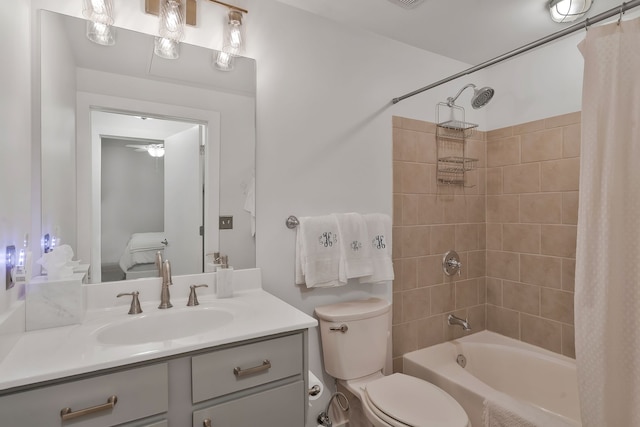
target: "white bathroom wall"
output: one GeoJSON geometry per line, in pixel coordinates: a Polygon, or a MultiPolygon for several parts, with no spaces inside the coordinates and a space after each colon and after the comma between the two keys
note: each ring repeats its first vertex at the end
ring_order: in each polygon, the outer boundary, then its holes
{"type": "Polygon", "coordinates": [[[31,40],[31,27],[28,0],[19,0],[0,10],[0,37],[6,41],[3,45],[3,54],[4,64],[0,69],[0,249],[0,313],[4,312],[11,303],[17,299],[19,289],[15,288],[9,292],[5,292],[5,247],[9,245],[22,246],[24,234],[31,232],[31,116],[30,46],[31,40]]]}
{"type": "MultiPolygon", "coordinates": [[[[251,3],[248,35],[258,68],[258,124],[257,167],[258,227],[257,264],[262,270],[265,289],[311,315],[316,306],[364,297],[375,294],[391,299],[391,285],[350,285],[339,288],[307,290],[294,284],[295,231],[285,228],[285,219],[290,215],[302,216],[327,214],[333,212],[381,212],[392,215],[392,115],[434,120],[435,104],[456,92],[464,82],[459,82],[413,97],[393,106],[390,100],[469,66],[367,33],[336,24],[278,3],[261,1],[251,3]]],[[[334,389],[331,378],[323,373],[319,334],[313,329],[309,336],[309,362],[311,370],[326,382],[328,393],[334,389]]],[[[330,393],[326,394],[310,408],[307,426],[312,426],[316,417],[326,404],[330,393]]],[[[483,120],[481,110],[469,119],[483,120]]]]}
{"type": "Polygon", "coordinates": [[[487,129],[491,130],[581,110],[583,66],[583,59],[577,45],[584,37],[584,30],[571,35],[485,70],[488,74],[487,81],[496,91],[495,97],[486,108],[487,129]]]}
{"type": "MultiPolygon", "coordinates": [[[[61,243],[70,245],[76,251],[76,178],[75,169],[63,166],[75,164],[76,152],[75,114],[76,80],[75,60],[65,35],[60,32],[49,30],[46,26],[54,25],[52,20],[42,22],[43,32],[51,36],[41,38],[40,59],[40,72],[34,72],[34,78],[41,80],[40,107],[41,128],[40,132],[41,144],[41,157],[47,161],[41,162],[41,176],[47,181],[46,190],[41,193],[42,226],[42,236],[46,233],[56,237],[61,243]]],[[[55,27],[62,25],[56,23],[55,27]]]]}

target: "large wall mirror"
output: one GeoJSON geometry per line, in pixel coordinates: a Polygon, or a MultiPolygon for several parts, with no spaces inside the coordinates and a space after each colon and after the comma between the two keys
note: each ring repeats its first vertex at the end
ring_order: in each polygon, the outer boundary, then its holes
{"type": "Polygon", "coordinates": [[[40,108],[35,110],[41,126],[34,139],[40,152],[41,234],[56,238],[60,244],[69,244],[82,264],[89,264],[92,283],[158,275],[153,266],[153,254],[160,249],[171,262],[174,274],[190,274],[206,271],[215,251],[225,254],[234,268],[255,268],[255,107],[256,63],[249,58],[236,58],[233,71],[220,71],[211,66],[215,51],[182,43],[178,60],[167,60],[153,55],[154,36],[116,27],[116,45],[98,46],[85,37],[85,20],[42,10],[39,14],[39,76],[34,80],[39,87],[40,108]],[[232,229],[219,229],[220,216],[233,217],[232,229]]]}

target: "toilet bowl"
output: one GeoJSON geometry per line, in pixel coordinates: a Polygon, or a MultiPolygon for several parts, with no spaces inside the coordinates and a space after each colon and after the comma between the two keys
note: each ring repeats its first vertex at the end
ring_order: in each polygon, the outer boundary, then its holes
{"type": "Polygon", "coordinates": [[[377,297],[365,300],[348,302],[317,307],[315,312],[319,319],[325,370],[356,397],[360,400],[365,416],[376,427],[470,427],[467,414],[458,402],[438,387],[421,379],[398,373],[386,376],[382,372],[385,362],[390,321],[390,303],[377,297]]]}
{"type": "Polygon", "coordinates": [[[385,376],[380,373],[359,380],[339,381],[342,385],[360,399],[364,413],[368,420],[376,427],[386,427],[390,426],[399,427],[469,427],[470,423],[466,414],[460,405],[448,394],[434,385],[420,379],[399,373],[385,376]]]}

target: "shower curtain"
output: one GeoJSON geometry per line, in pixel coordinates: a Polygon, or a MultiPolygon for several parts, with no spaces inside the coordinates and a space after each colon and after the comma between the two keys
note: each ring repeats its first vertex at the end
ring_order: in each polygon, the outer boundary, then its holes
{"type": "Polygon", "coordinates": [[[590,28],[580,46],[585,62],[582,107],[582,135],[575,302],[576,353],[582,420],[584,427],[640,427],[640,18],[633,20],[590,28]]]}

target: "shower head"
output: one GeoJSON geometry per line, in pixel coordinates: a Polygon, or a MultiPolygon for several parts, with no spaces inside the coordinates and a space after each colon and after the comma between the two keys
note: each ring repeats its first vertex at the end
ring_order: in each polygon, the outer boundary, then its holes
{"type": "Polygon", "coordinates": [[[455,101],[466,88],[472,87],[474,90],[474,94],[471,100],[471,104],[474,109],[479,109],[486,105],[492,98],[494,94],[494,89],[488,87],[484,87],[478,90],[474,84],[468,84],[461,89],[454,97],[447,98],[447,105],[452,108],[455,104],[455,101]]]}
{"type": "Polygon", "coordinates": [[[494,94],[494,89],[489,87],[484,87],[480,89],[474,89],[474,94],[471,100],[471,104],[474,109],[479,109],[486,105],[492,98],[494,94]]]}

